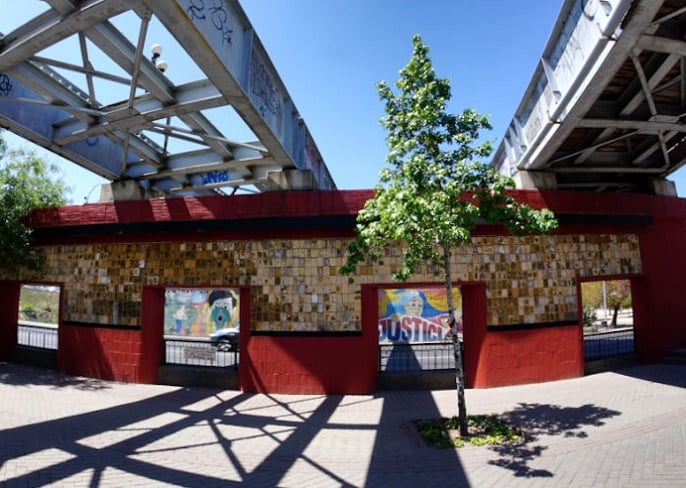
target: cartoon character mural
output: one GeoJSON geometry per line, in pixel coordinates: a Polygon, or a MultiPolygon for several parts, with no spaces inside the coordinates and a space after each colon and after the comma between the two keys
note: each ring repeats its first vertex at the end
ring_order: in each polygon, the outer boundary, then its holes
{"type": "Polygon", "coordinates": [[[220,289],[211,291],[208,296],[209,312],[209,321],[213,328],[213,331],[229,327],[239,327],[239,316],[237,312],[237,299],[231,290],[220,289]]]}
{"type": "Polygon", "coordinates": [[[228,327],[239,327],[239,290],[226,288],[218,289],[191,289],[169,288],[165,290],[165,304],[164,308],[165,324],[165,334],[198,337],[207,337],[217,330],[228,327]]]}
{"type": "MultiPolygon", "coordinates": [[[[449,328],[447,297],[445,289],[437,288],[407,289],[382,289],[378,290],[379,322],[379,342],[391,343],[428,342],[443,341],[449,339],[452,333],[449,328]]],[[[460,290],[455,288],[453,294],[458,335],[462,333],[462,319],[460,290]]]]}
{"type": "Polygon", "coordinates": [[[187,317],[186,309],[186,305],[181,305],[178,309],[174,314],[175,323],[173,331],[176,335],[181,335],[184,330],[183,325],[187,317]]]}

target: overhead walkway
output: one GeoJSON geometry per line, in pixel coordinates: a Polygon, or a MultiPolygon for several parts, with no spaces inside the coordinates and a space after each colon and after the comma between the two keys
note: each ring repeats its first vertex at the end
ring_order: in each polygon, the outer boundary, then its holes
{"type": "Polygon", "coordinates": [[[529,85],[499,146],[492,162],[501,172],[513,176],[520,188],[568,189],[598,191],[626,191],[656,194],[675,194],[674,187],[666,178],[686,163],[686,5],[683,0],[566,0],[529,85]]]}
{"type": "Polygon", "coordinates": [[[209,2],[181,0],[46,0],[42,2],[23,2],[15,8],[39,9],[33,16],[0,37],[0,125],[31,141],[113,182],[112,188],[116,199],[181,194],[200,195],[242,190],[259,192],[294,189],[332,189],[336,187],[306,126],[237,0],[220,0],[209,2]],[[166,54],[174,56],[176,66],[163,60],[166,54]]]}
{"type": "MultiPolygon", "coordinates": [[[[49,0],[21,3],[22,12],[38,8],[22,25],[13,26],[0,36],[0,125],[112,181],[115,198],[299,189],[332,189],[336,187],[311,135],[237,0],[192,1],[188,0],[49,0]],[[152,55],[150,46],[162,44],[162,56],[152,55]],[[161,62],[169,54],[176,65],[161,62]]],[[[565,0],[541,60],[491,163],[516,179],[519,187],[674,194],[674,187],[666,178],[686,163],[686,38],[686,6],[682,0],[565,0]]]]}

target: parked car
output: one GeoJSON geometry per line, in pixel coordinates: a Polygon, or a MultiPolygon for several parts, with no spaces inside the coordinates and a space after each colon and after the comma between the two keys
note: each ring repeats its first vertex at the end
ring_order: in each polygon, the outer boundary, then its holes
{"type": "Polygon", "coordinates": [[[237,351],[239,346],[239,327],[232,327],[220,329],[211,334],[210,338],[212,345],[216,347],[218,351],[226,352],[227,351],[237,351]]]}

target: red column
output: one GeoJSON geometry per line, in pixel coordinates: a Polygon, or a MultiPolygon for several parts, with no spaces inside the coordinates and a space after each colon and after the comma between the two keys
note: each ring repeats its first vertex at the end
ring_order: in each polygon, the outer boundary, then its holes
{"type": "Polygon", "coordinates": [[[0,309],[2,312],[0,315],[0,360],[5,361],[9,360],[10,354],[17,342],[17,325],[19,308],[20,286],[17,282],[0,282],[0,309]]]}

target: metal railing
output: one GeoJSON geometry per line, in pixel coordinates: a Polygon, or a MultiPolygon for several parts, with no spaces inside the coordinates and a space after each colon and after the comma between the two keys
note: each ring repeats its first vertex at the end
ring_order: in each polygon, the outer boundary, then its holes
{"type": "MultiPolygon", "coordinates": [[[[408,372],[433,370],[454,369],[455,365],[452,342],[435,342],[427,343],[379,344],[379,372],[408,372]]],[[[633,327],[621,330],[597,333],[589,333],[584,335],[584,357],[586,361],[633,354],[635,351],[633,327]]]]}
{"type": "Polygon", "coordinates": [[[625,330],[584,334],[584,358],[586,361],[611,357],[632,354],[635,352],[634,338],[634,329],[623,329],[625,330]]]}
{"type": "Polygon", "coordinates": [[[208,339],[199,339],[181,338],[169,336],[164,336],[164,363],[167,365],[181,365],[226,368],[237,368],[239,363],[239,353],[237,350],[229,351],[220,351],[208,339]]]}
{"type": "Polygon", "coordinates": [[[58,332],[57,325],[47,324],[43,325],[39,323],[18,323],[18,329],[17,344],[21,346],[26,346],[43,349],[57,350],[58,346],[58,332]]]}
{"type": "MultiPolygon", "coordinates": [[[[451,342],[379,344],[379,371],[401,372],[450,369],[454,369],[454,356],[451,342]]],[[[239,367],[239,351],[219,351],[208,339],[191,339],[166,336],[164,340],[165,364],[171,364],[218,367],[239,367]]],[[[586,361],[634,353],[634,329],[626,329],[618,331],[584,334],[584,357],[586,361]]],[[[21,323],[18,326],[18,344],[35,348],[57,350],[58,346],[58,335],[57,326],[21,323]]]]}
{"type": "Polygon", "coordinates": [[[453,346],[452,342],[430,342],[428,343],[413,343],[379,344],[379,371],[384,372],[407,372],[434,370],[455,369],[455,364],[453,346]]]}

